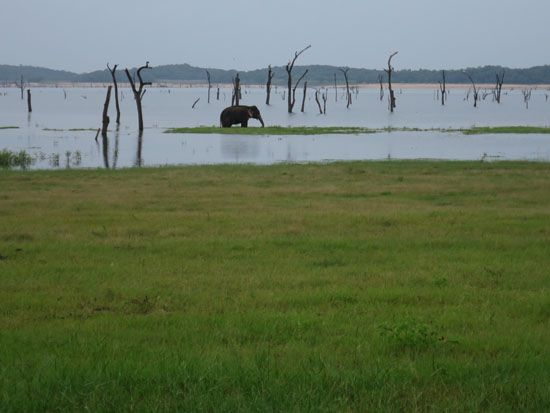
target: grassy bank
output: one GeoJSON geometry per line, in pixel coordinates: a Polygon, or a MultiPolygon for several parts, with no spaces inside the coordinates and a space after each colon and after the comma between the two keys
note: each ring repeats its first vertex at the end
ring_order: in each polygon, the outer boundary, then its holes
{"type": "Polygon", "coordinates": [[[199,126],[197,127],[184,127],[167,129],[165,133],[204,134],[227,134],[250,135],[311,135],[334,134],[367,134],[381,132],[460,132],[467,135],[490,134],[550,134],[550,127],[520,126],[482,127],[462,128],[425,128],[397,127],[375,128],[335,126],[329,127],[303,127],[299,126],[293,127],[272,126],[263,128],[259,127],[253,127],[243,128],[239,127],[223,128],[216,126],[199,126]]]}
{"type": "Polygon", "coordinates": [[[361,162],[320,165],[230,166],[84,171],[0,172],[0,412],[69,410],[214,411],[256,410],[307,411],[451,410],[456,411],[544,411],[550,408],[550,302],[549,298],[550,238],[550,163],[408,162],[361,162]]]}
{"type": "Polygon", "coordinates": [[[165,131],[168,133],[217,134],[261,135],[309,135],[332,134],[358,134],[373,133],[377,130],[361,127],[347,127],[343,126],[325,127],[308,127],[302,126],[290,127],[274,126],[262,128],[260,127],[251,127],[243,128],[239,127],[223,128],[216,126],[199,126],[197,127],[190,127],[172,128],[165,131]]]}

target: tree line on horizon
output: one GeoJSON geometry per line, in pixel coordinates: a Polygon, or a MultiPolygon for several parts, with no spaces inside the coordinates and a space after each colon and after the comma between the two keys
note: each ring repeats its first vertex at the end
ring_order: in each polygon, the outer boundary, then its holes
{"type": "MultiPolygon", "coordinates": [[[[172,64],[152,67],[144,77],[148,82],[155,82],[208,83],[205,72],[207,68],[213,84],[226,84],[231,85],[238,72],[241,82],[247,84],[266,84],[268,68],[243,71],[196,67],[188,64],[172,64]]],[[[23,75],[27,82],[36,83],[54,83],[59,82],[82,83],[109,83],[112,79],[108,69],[100,70],[79,74],[74,72],[30,66],[0,65],[0,80],[4,85],[13,84],[23,75]]],[[[546,65],[520,69],[497,66],[486,66],[474,68],[445,70],[447,83],[469,84],[471,80],[463,74],[468,72],[476,83],[494,83],[496,73],[505,70],[507,83],[512,84],[550,84],[550,65],[546,65]]],[[[397,83],[438,83],[441,79],[441,70],[416,69],[396,69],[393,74],[393,81],[397,83]]],[[[334,83],[334,75],[341,76],[341,67],[328,65],[305,65],[294,68],[299,72],[308,71],[308,80],[309,84],[326,85],[334,83]]],[[[378,83],[380,75],[385,76],[385,69],[348,68],[347,77],[351,84],[378,83]]],[[[273,85],[281,86],[285,84],[287,78],[285,66],[271,66],[273,85]]],[[[123,73],[118,73],[120,83],[128,82],[123,73]]]]}

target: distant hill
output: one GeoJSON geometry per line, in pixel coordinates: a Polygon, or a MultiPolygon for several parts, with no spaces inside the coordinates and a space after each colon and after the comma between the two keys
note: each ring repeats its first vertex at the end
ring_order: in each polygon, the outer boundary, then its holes
{"type": "MultiPolygon", "coordinates": [[[[499,66],[488,66],[455,70],[446,70],[446,78],[448,83],[469,83],[468,78],[464,75],[464,71],[469,72],[477,83],[494,83],[496,73],[505,70],[505,84],[550,84],[550,65],[545,65],[522,69],[512,69],[499,66]]],[[[0,83],[13,83],[20,80],[22,74],[26,82],[41,83],[72,82],[92,83],[101,82],[109,82],[111,78],[108,69],[78,74],[73,72],[28,66],[0,65],[0,83]]],[[[144,71],[144,80],[160,83],[165,82],[206,83],[206,75],[205,68],[196,67],[185,64],[176,64],[172,65],[153,66],[153,69],[144,71]]],[[[307,79],[310,84],[333,84],[335,73],[339,84],[343,82],[343,76],[338,67],[326,65],[313,65],[309,66],[296,66],[293,72],[294,76],[300,76],[305,69],[309,70],[307,79]]],[[[441,70],[413,70],[405,69],[394,71],[393,80],[398,83],[438,83],[441,79],[441,70]]],[[[357,68],[350,68],[348,75],[351,84],[377,83],[379,75],[385,76],[385,72],[380,70],[357,68]]],[[[248,71],[239,71],[240,79],[243,84],[265,84],[267,75],[267,68],[248,71]]],[[[208,69],[211,75],[212,84],[230,84],[237,71],[233,70],[208,69]]],[[[286,72],[284,66],[273,67],[274,75],[273,83],[283,85],[286,81],[286,72]]],[[[124,73],[121,68],[117,73],[117,79],[121,82],[128,82],[124,73]]]]}

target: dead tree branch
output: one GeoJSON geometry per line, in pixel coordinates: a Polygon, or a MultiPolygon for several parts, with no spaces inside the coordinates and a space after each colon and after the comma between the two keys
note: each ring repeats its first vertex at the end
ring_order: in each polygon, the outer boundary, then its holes
{"type": "Polygon", "coordinates": [[[389,68],[385,69],[384,69],[388,75],[388,79],[389,99],[389,104],[390,112],[393,112],[395,107],[396,107],[396,100],[394,92],[392,88],[391,78],[393,73],[394,69],[391,64],[391,62],[392,58],[399,52],[396,51],[390,55],[387,63],[389,68]]]}
{"type": "Polygon", "coordinates": [[[129,70],[126,67],[125,72],[129,81],[134,97],[136,103],[138,115],[138,128],[141,135],[144,129],[143,124],[142,103],[142,99],[145,93],[144,87],[153,84],[150,82],[144,82],[141,75],[141,71],[145,69],[149,69],[153,68],[149,66],[149,62],[147,61],[145,66],[142,66],[137,69],[137,76],[139,80],[139,87],[136,87],[135,81],[130,74],[129,70]]]}
{"type": "Polygon", "coordinates": [[[304,82],[303,95],[301,107],[301,111],[302,113],[304,112],[306,96],[307,86],[307,81],[304,82]]]}
{"type": "Polygon", "coordinates": [[[445,105],[447,91],[446,93],[446,81],[445,72],[443,69],[442,74],[442,81],[439,82],[440,89],[441,93],[441,104],[444,105],[445,105]]]}
{"type": "Polygon", "coordinates": [[[472,84],[473,90],[474,103],[474,107],[477,107],[477,102],[479,97],[479,93],[474,82],[472,77],[469,73],[465,72],[463,72],[469,79],[472,84]]]}
{"type": "Polygon", "coordinates": [[[113,86],[109,85],[107,91],[106,97],[103,110],[102,121],[102,128],[101,133],[103,138],[107,138],[107,132],[108,126],[110,122],[110,119],[108,115],[108,111],[110,100],[112,87],[113,86]]]}
{"type": "Polygon", "coordinates": [[[268,76],[266,86],[266,105],[270,105],[271,85],[274,74],[272,70],[271,65],[269,65],[268,68],[268,76]]]}
{"type": "Polygon", "coordinates": [[[207,103],[209,104],[210,102],[211,83],[211,76],[209,71],[205,69],[207,75],[208,89],[207,103]]]}
{"type": "Polygon", "coordinates": [[[27,99],[28,113],[31,113],[32,111],[31,94],[31,90],[29,89],[27,89],[27,99]]]}
{"type": "MultiPolygon", "coordinates": [[[[296,51],[293,59],[287,63],[286,67],[286,71],[288,76],[288,80],[287,84],[288,88],[288,94],[287,98],[288,108],[288,113],[292,113],[294,103],[292,91],[292,72],[295,63],[298,57],[304,52],[312,46],[309,45],[297,53],[296,51]]],[[[304,74],[302,77],[306,75],[304,74]]],[[[296,86],[294,89],[295,90],[296,86]]]]}
{"type": "Polygon", "coordinates": [[[111,70],[110,66],[109,68],[109,63],[107,63],[107,67],[109,71],[111,74],[113,82],[115,94],[115,103],[117,115],[116,119],[116,123],[120,125],[120,110],[118,92],[118,86],[116,77],[115,73],[118,65],[116,63],[111,70]]]}
{"type": "Polygon", "coordinates": [[[232,102],[232,106],[239,106],[239,101],[241,97],[241,95],[240,78],[238,72],[233,80],[233,87],[232,102]]]}
{"type": "Polygon", "coordinates": [[[319,91],[320,90],[316,89],[315,94],[315,99],[319,109],[320,114],[323,114],[323,112],[319,99],[319,91]]]}
{"type": "Polygon", "coordinates": [[[306,69],[304,73],[302,75],[298,80],[294,86],[292,90],[292,104],[291,108],[293,108],[295,103],[295,96],[296,90],[298,86],[301,81],[306,75],[308,73],[308,69],[306,69]]]}
{"type": "Polygon", "coordinates": [[[501,99],[501,92],[504,80],[505,70],[501,70],[503,71],[500,74],[496,72],[496,77],[495,96],[496,100],[500,105],[501,99]]]}
{"type": "Polygon", "coordinates": [[[347,106],[346,106],[348,109],[352,102],[352,99],[349,87],[348,75],[347,74],[349,70],[350,69],[346,67],[344,68],[339,68],[340,71],[344,74],[346,86],[347,106]]]}

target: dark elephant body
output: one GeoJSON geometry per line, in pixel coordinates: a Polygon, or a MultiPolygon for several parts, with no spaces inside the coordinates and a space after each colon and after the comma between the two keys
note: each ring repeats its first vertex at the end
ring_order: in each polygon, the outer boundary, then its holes
{"type": "Polygon", "coordinates": [[[238,106],[232,106],[225,108],[222,112],[220,116],[220,123],[222,127],[230,127],[234,124],[239,124],[243,127],[248,127],[248,120],[251,118],[258,119],[261,123],[262,127],[264,127],[264,123],[262,118],[260,112],[256,106],[247,106],[242,105],[238,106]]]}

